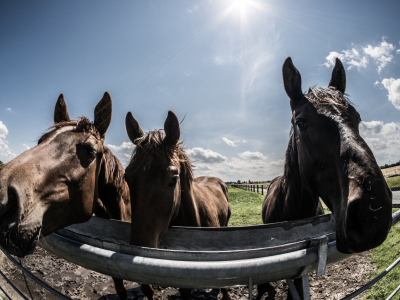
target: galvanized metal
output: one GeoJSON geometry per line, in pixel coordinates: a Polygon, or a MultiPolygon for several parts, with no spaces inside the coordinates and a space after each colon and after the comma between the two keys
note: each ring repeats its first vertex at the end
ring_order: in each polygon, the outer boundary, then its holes
{"type": "MultiPolygon", "coordinates": [[[[310,231],[323,227],[324,231],[318,230],[318,235],[324,234],[328,236],[326,263],[330,264],[349,256],[336,251],[336,241],[328,241],[332,238],[331,225],[326,226],[332,219],[327,220],[325,215],[300,222],[286,222],[270,227],[266,225],[242,228],[173,228],[169,231],[172,236],[166,238],[163,244],[166,249],[152,249],[127,245],[122,239],[127,236],[123,232],[113,231],[117,235],[110,237],[104,235],[103,229],[96,228],[86,235],[80,231],[78,224],[57,234],[53,234],[40,241],[41,246],[57,255],[84,267],[107,275],[128,280],[157,285],[187,288],[214,288],[241,285],[248,285],[250,276],[253,284],[257,284],[285,279],[297,278],[302,275],[306,266],[309,271],[316,269],[318,265],[318,260],[323,261],[323,255],[317,252],[324,247],[320,242],[317,246],[310,247],[311,239],[307,237],[310,231]],[[263,246],[248,236],[244,242],[239,240],[245,236],[263,232],[263,230],[279,231],[287,236],[278,243],[272,237],[281,238],[278,234],[273,235],[264,233],[264,248],[249,249],[245,242],[253,243],[258,247],[263,246]],[[218,250],[220,243],[214,239],[215,235],[224,238],[224,251],[218,250]],[[190,250],[173,249],[174,245],[179,248],[190,243],[190,250]],[[233,250],[229,250],[227,242],[231,239],[233,250]],[[285,253],[278,253],[282,249],[295,249],[285,253]],[[273,255],[264,256],[266,249],[273,255]],[[97,230],[101,238],[92,233],[97,230]],[[286,248],[288,240],[290,247],[286,248]],[[304,248],[296,249],[299,245],[304,248]],[[208,259],[213,256],[213,260],[208,259]]],[[[400,219],[400,210],[393,215],[393,225],[400,219]]],[[[109,221],[117,227],[124,227],[123,222],[109,221]]],[[[97,221],[102,222],[106,220],[94,220],[92,225],[98,225],[97,221]]],[[[90,224],[82,225],[88,229],[90,224]]]]}

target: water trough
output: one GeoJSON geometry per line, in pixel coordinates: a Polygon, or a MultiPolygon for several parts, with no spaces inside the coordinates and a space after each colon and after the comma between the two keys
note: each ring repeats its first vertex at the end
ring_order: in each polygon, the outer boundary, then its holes
{"type": "MultiPolygon", "coordinates": [[[[317,268],[317,276],[324,273],[326,263],[332,263],[349,256],[336,251],[335,225],[333,215],[324,215],[304,220],[255,226],[216,228],[202,228],[174,227],[169,230],[159,249],[140,247],[129,245],[130,223],[93,217],[89,222],[73,225],[48,236],[40,242],[40,246],[60,257],[86,268],[115,277],[133,281],[164,286],[191,288],[215,288],[249,284],[249,280],[254,284],[300,277],[317,268]]],[[[400,210],[393,215],[393,225],[400,219],[400,210]]]]}

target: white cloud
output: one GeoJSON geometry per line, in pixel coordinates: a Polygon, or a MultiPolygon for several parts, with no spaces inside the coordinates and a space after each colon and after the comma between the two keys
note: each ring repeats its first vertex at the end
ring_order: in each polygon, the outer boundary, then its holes
{"type": "Polygon", "coordinates": [[[384,86],[388,91],[388,98],[396,108],[400,110],[400,79],[396,79],[392,78],[388,79],[386,78],[382,80],[382,83],[384,86]]]}
{"type": "Polygon", "coordinates": [[[250,160],[262,160],[267,158],[267,157],[263,155],[263,154],[259,152],[254,152],[246,151],[237,155],[243,159],[250,160]]]}
{"type": "Polygon", "coordinates": [[[282,158],[281,160],[273,161],[270,162],[271,165],[278,166],[282,166],[284,165],[284,161],[282,158]]]}
{"type": "Polygon", "coordinates": [[[373,151],[373,152],[385,149],[387,149],[387,147],[386,143],[382,140],[378,138],[365,138],[365,140],[368,145],[373,151]]]}
{"type": "Polygon", "coordinates": [[[369,135],[375,135],[380,134],[387,135],[400,129],[400,125],[399,123],[395,123],[393,122],[384,124],[384,122],[382,121],[373,121],[369,122],[361,121],[360,124],[360,131],[362,134],[369,135]]]}
{"type": "Polygon", "coordinates": [[[195,164],[195,166],[196,170],[205,171],[213,170],[213,168],[206,164],[195,164]]]}
{"type": "Polygon", "coordinates": [[[6,140],[5,139],[9,132],[6,126],[0,120],[0,159],[3,160],[7,160],[16,157],[16,154],[10,149],[8,145],[8,141],[6,140]]]}
{"type": "MultiPolygon", "coordinates": [[[[382,42],[376,46],[368,45],[365,47],[359,46],[355,46],[351,49],[343,50],[340,53],[335,51],[330,52],[326,58],[326,62],[323,64],[327,67],[331,67],[334,66],[336,57],[340,59],[344,63],[348,65],[347,69],[357,68],[359,70],[362,68],[366,68],[369,63],[369,59],[367,58],[372,58],[378,65],[378,73],[390,62],[392,61],[394,56],[392,54],[395,49],[394,45],[386,42],[384,38],[382,38],[382,42]]],[[[396,52],[398,53],[398,49],[396,52]]]]}
{"type": "Polygon", "coordinates": [[[27,149],[25,150],[29,150],[31,148],[26,144],[21,144],[27,149]]]}
{"type": "Polygon", "coordinates": [[[8,133],[8,130],[6,126],[4,126],[6,125],[1,122],[3,121],[0,121],[0,138],[4,139],[8,133]]]}
{"type": "Polygon", "coordinates": [[[374,84],[374,86],[379,86],[380,84],[379,80],[378,82],[377,80],[374,84]]]}
{"type": "Polygon", "coordinates": [[[224,156],[209,149],[205,149],[198,147],[194,147],[194,148],[187,150],[186,153],[191,159],[203,162],[212,164],[225,162],[228,158],[224,156]]]}
{"type": "Polygon", "coordinates": [[[114,151],[129,150],[133,151],[135,147],[135,145],[131,142],[123,142],[121,145],[117,146],[118,145],[107,144],[106,146],[109,148],[114,151]]]}
{"type": "Polygon", "coordinates": [[[11,112],[11,108],[7,108],[6,110],[10,112],[11,112]]]}
{"type": "Polygon", "coordinates": [[[234,141],[227,139],[229,138],[223,137],[222,136],[223,141],[228,145],[232,147],[234,147],[239,146],[237,145],[241,143],[245,143],[248,141],[244,140],[232,140],[234,141]]]}
{"type": "Polygon", "coordinates": [[[353,68],[354,67],[358,69],[365,68],[368,64],[369,62],[366,56],[362,56],[355,48],[354,48],[347,50],[343,50],[342,53],[334,52],[330,52],[330,53],[326,58],[326,62],[323,64],[327,67],[331,67],[335,65],[335,59],[338,58],[343,62],[341,63],[347,63],[347,65],[349,65],[347,69],[349,70],[353,68]]]}
{"type": "Polygon", "coordinates": [[[390,62],[392,61],[393,57],[392,51],[393,52],[395,48],[393,44],[388,43],[383,39],[380,45],[376,46],[368,45],[367,47],[363,48],[363,50],[366,54],[370,56],[379,64],[378,69],[378,73],[380,73],[383,68],[390,62]]]}
{"type": "Polygon", "coordinates": [[[379,165],[383,165],[387,163],[391,163],[399,161],[400,137],[400,123],[390,122],[392,123],[385,123],[382,121],[376,121],[366,122],[362,121],[360,124],[360,132],[363,137],[365,141],[372,151],[379,165]]]}
{"type": "Polygon", "coordinates": [[[398,49],[397,51],[396,49],[396,54],[400,54],[400,49],[398,49]]]}

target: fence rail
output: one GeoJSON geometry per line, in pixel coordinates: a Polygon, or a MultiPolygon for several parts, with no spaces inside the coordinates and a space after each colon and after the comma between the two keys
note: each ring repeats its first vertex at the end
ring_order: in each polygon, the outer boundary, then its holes
{"type": "Polygon", "coordinates": [[[266,194],[268,185],[265,185],[265,189],[264,190],[264,185],[247,184],[243,185],[235,184],[231,184],[232,187],[239,188],[247,191],[259,193],[262,195],[266,194]]]}

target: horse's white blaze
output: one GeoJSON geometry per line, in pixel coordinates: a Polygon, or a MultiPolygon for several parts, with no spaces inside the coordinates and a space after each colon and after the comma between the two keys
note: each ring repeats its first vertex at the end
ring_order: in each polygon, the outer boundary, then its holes
{"type": "Polygon", "coordinates": [[[71,131],[72,131],[77,127],[75,126],[65,126],[67,127],[63,127],[56,131],[56,132],[51,138],[46,141],[47,142],[51,142],[55,137],[64,132],[71,131]]]}

